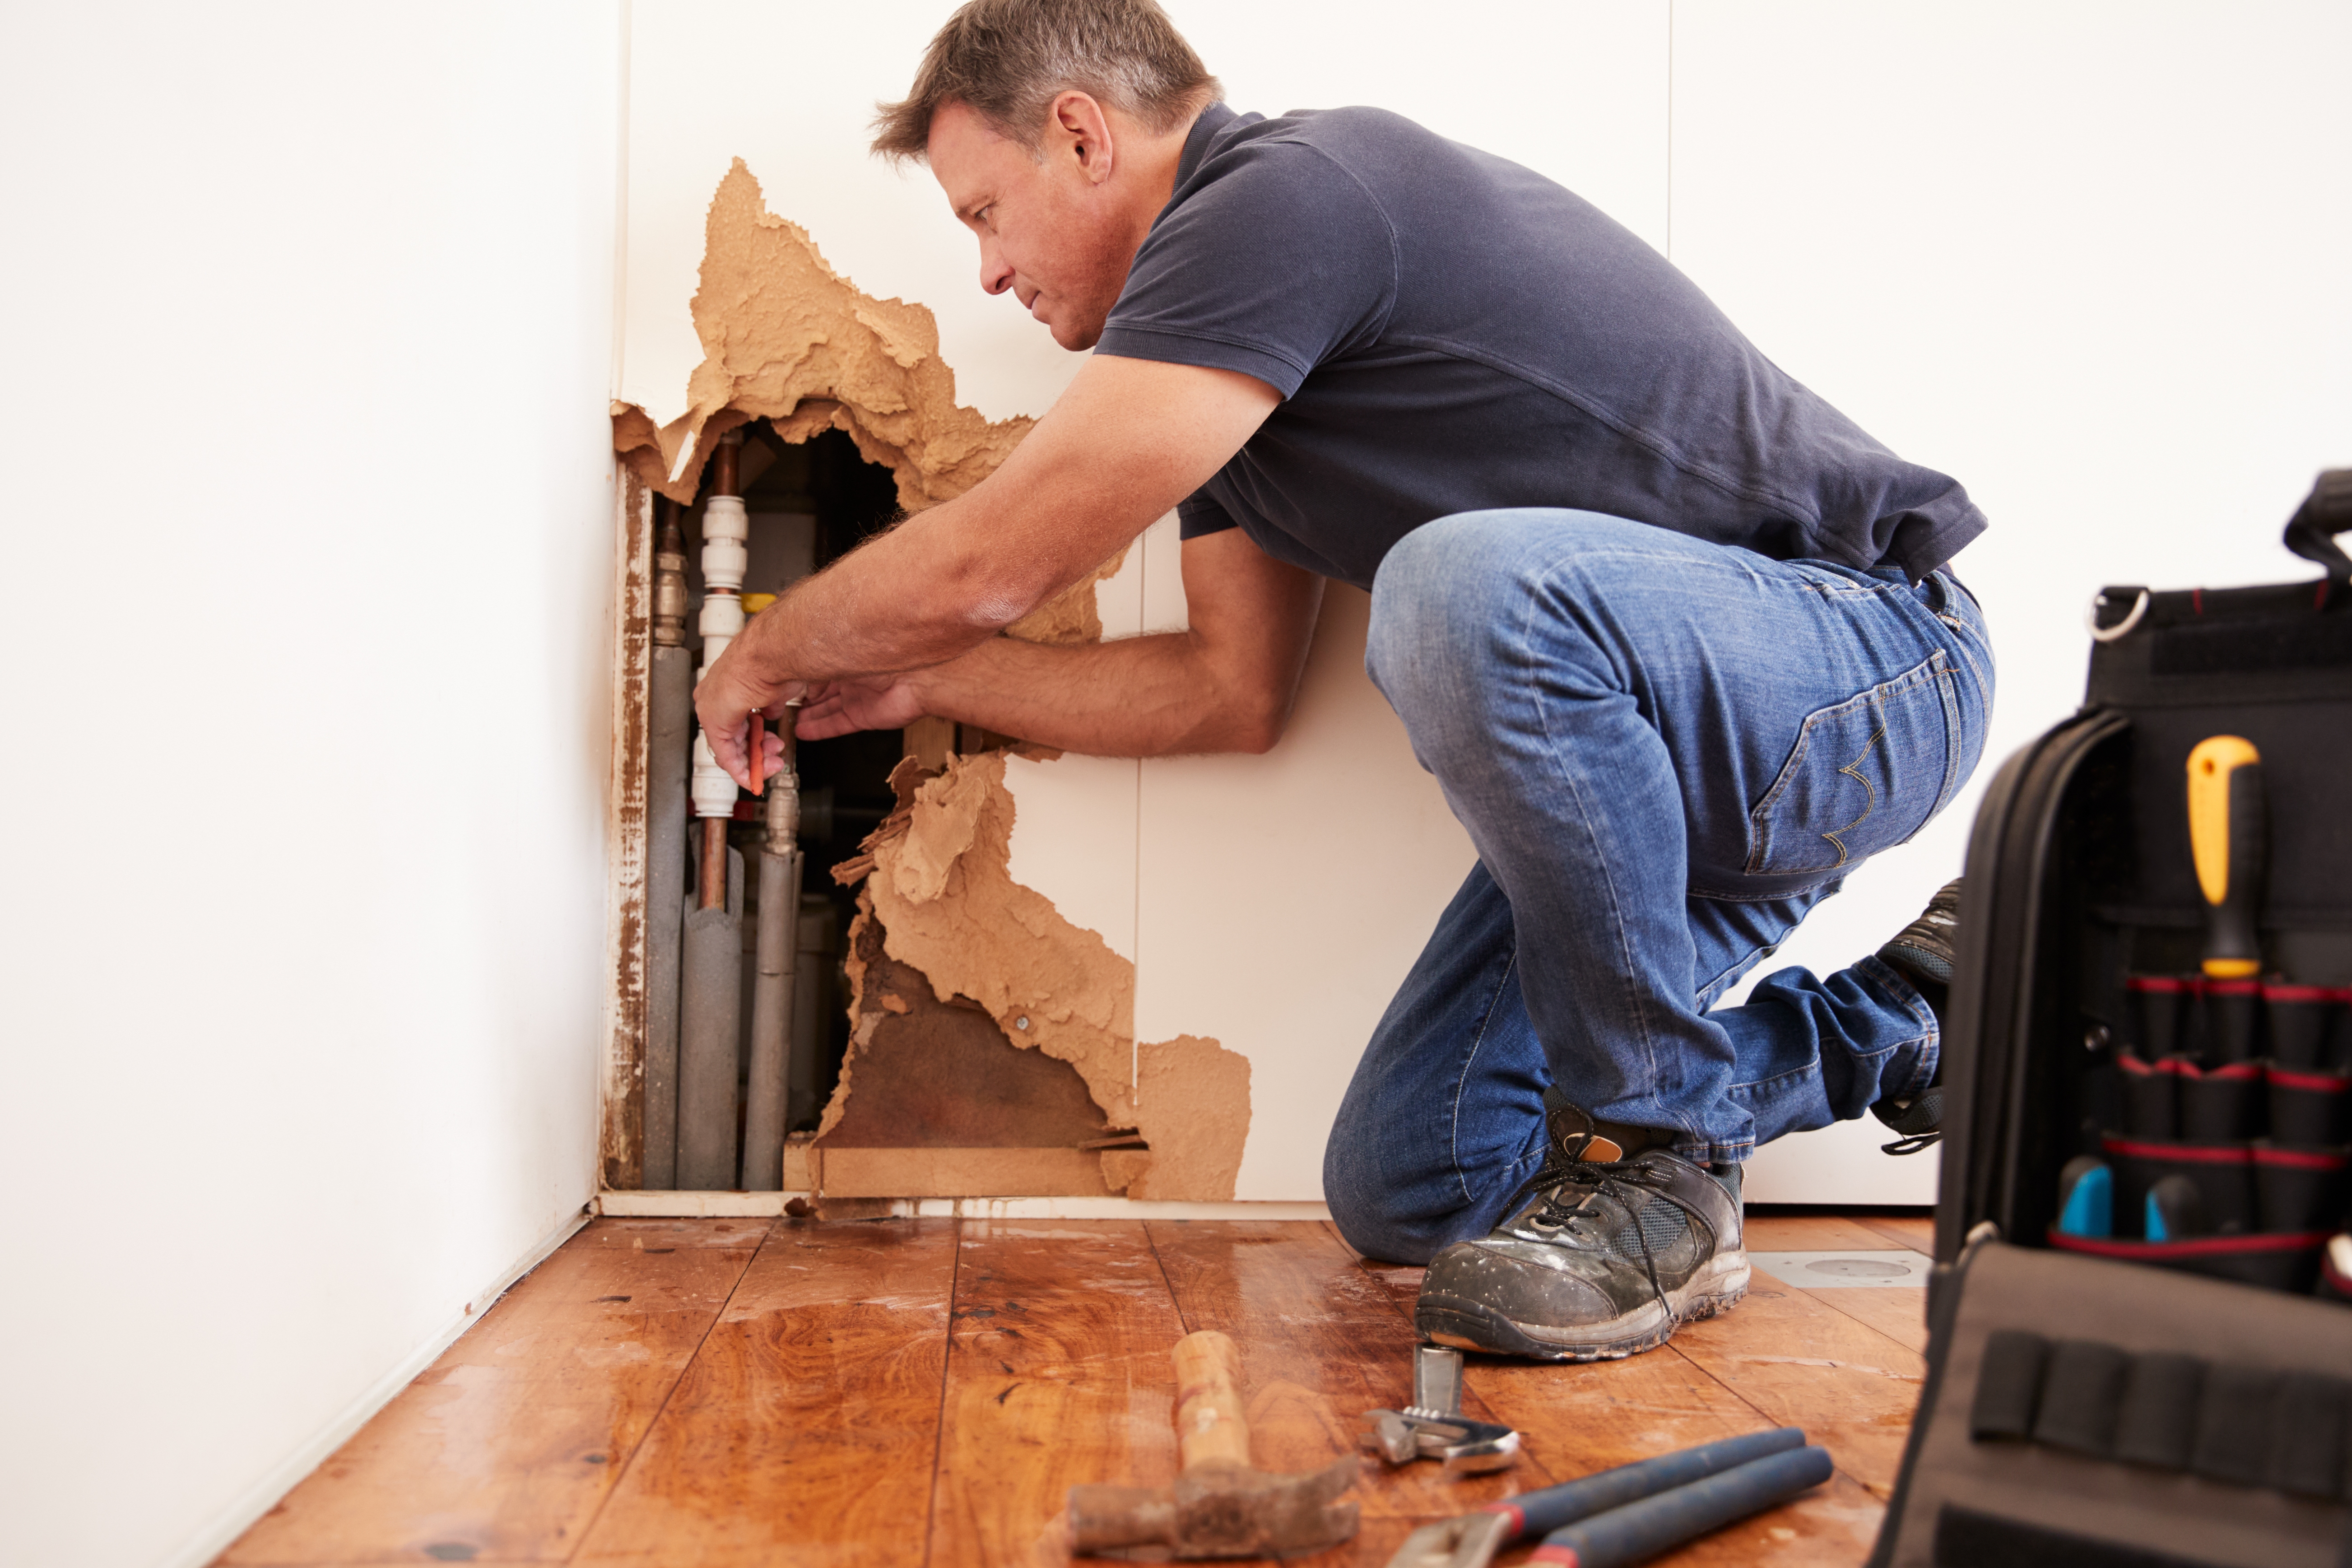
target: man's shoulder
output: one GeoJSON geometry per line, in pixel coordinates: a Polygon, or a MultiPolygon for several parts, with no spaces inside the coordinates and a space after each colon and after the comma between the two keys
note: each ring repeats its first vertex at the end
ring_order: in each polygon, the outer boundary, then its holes
{"type": "Polygon", "coordinates": [[[1203,178],[1211,181],[1246,170],[1293,172],[1305,178],[1339,171],[1366,180],[1400,163],[1421,160],[1454,148],[1454,144],[1403,115],[1366,105],[1324,110],[1294,110],[1276,117],[1240,116],[1214,134],[1199,170],[1203,178]]]}

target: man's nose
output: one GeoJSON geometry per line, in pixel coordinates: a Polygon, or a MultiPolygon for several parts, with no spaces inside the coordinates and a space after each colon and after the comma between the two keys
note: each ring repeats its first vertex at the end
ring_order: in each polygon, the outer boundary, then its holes
{"type": "Polygon", "coordinates": [[[1001,294],[1012,286],[1014,270],[992,247],[983,242],[982,246],[980,281],[984,291],[991,295],[1001,294]]]}

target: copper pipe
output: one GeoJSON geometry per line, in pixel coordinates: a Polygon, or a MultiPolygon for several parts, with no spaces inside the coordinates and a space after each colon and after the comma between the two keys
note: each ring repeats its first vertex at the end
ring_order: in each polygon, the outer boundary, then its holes
{"type": "Polygon", "coordinates": [[[741,429],[736,428],[722,435],[713,454],[710,495],[740,496],[739,475],[739,459],[742,440],[741,429]]]}
{"type": "Polygon", "coordinates": [[[730,819],[727,817],[709,817],[700,820],[703,837],[698,894],[698,907],[707,910],[726,908],[728,900],[729,862],[728,829],[730,819]]]}

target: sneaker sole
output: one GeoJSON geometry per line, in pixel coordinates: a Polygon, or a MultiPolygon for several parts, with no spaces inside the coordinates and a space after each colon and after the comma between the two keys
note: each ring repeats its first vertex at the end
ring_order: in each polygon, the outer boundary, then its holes
{"type": "Polygon", "coordinates": [[[1751,1271],[1743,1252],[1712,1258],[1709,1268],[1668,1295],[1664,1310],[1654,1300],[1644,1310],[1601,1326],[1592,1338],[1561,1341],[1552,1326],[1519,1323],[1481,1302],[1448,1294],[1423,1294],[1416,1302],[1414,1322],[1423,1338],[1449,1347],[1544,1361],[1580,1363],[1622,1359],[1654,1349],[1668,1341],[1682,1323],[1706,1320],[1735,1306],[1748,1291],[1751,1271]]]}

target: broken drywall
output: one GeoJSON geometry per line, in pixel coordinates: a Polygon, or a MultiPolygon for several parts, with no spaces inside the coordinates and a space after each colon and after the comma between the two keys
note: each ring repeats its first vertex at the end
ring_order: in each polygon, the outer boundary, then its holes
{"type": "Polygon", "coordinates": [[[961,494],[994,470],[1033,424],[1027,417],[992,422],[955,401],[953,374],[939,356],[935,320],[924,306],[866,295],[827,264],[804,229],[767,211],[758,181],[739,157],[721,181],[706,216],[705,253],[691,312],[706,357],[690,377],[687,412],[661,428],[635,404],[613,405],[616,450],[646,484],[682,504],[694,500],[703,463],[719,435],[753,418],[767,418],[787,441],[801,441],[827,427],[846,430],[866,459],[894,470],[902,505],[913,510],[961,494]]]}
{"type": "MultiPolygon", "coordinates": [[[[992,422],[955,401],[954,374],[940,357],[934,317],[919,304],[866,295],[827,264],[804,228],[767,210],[758,180],[739,157],[718,186],[706,218],[705,252],[691,313],[706,355],[690,378],[688,412],[659,428],[639,405],[615,401],[611,406],[615,452],[638,482],[684,505],[697,499],[703,466],[720,435],[756,419],[766,419],[783,441],[800,443],[830,427],[848,432],[865,458],[893,471],[900,505],[911,513],[965,492],[992,472],[1035,423],[1025,416],[992,422]]],[[[1055,644],[1096,641],[1103,635],[1093,586],[1119,570],[1124,550],[1007,629],[1016,638],[1055,644]]]]}
{"type": "MultiPolygon", "coordinates": [[[[1043,895],[1013,881],[1007,869],[1015,806],[1003,781],[1004,755],[990,752],[955,758],[937,775],[904,761],[891,777],[900,805],[866,841],[865,853],[834,871],[845,884],[863,880],[857,936],[870,921],[883,929],[882,953],[923,973],[940,1003],[968,1002],[990,1016],[1009,1041],[1071,1064],[1111,1129],[1138,1129],[1144,1147],[1108,1147],[1097,1156],[1106,1187],[1140,1197],[1215,1200],[1232,1197],[1250,1119],[1249,1063],[1214,1042],[1188,1037],[1137,1047],[1133,1036],[1134,967],[1095,933],[1068,922],[1043,895]]],[[[880,979],[870,955],[850,965],[860,1036],[880,1029],[895,1010],[864,1000],[880,979]]],[[[856,1044],[817,1141],[845,1121],[856,1088],[856,1044]]]]}
{"type": "Polygon", "coordinates": [[[1013,805],[1003,784],[1003,755],[986,752],[952,759],[945,771],[929,778],[904,761],[891,777],[902,805],[875,832],[866,854],[835,870],[844,882],[866,875],[866,892],[886,932],[886,952],[925,973],[941,1001],[960,994],[980,1005],[1017,1046],[1034,1047],[1075,1067],[1110,1124],[1133,1127],[1133,966],[1110,951],[1099,936],[1064,921],[1044,896],[1013,882],[1007,870],[1013,805]]]}
{"type": "MultiPolygon", "coordinates": [[[[1182,1035],[1165,1043],[1142,1043],[1137,1052],[1136,1103],[1139,1131],[1150,1150],[1149,1163],[1126,1173],[1125,1191],[1136,1199],[1233,1199],[1250,1121],[1250,1062],[1209,1039],[1182,1035]]],[[[1107,1176],[1112,1157],[1127,1151],[1106,1152],[1107,1176]]]]}

